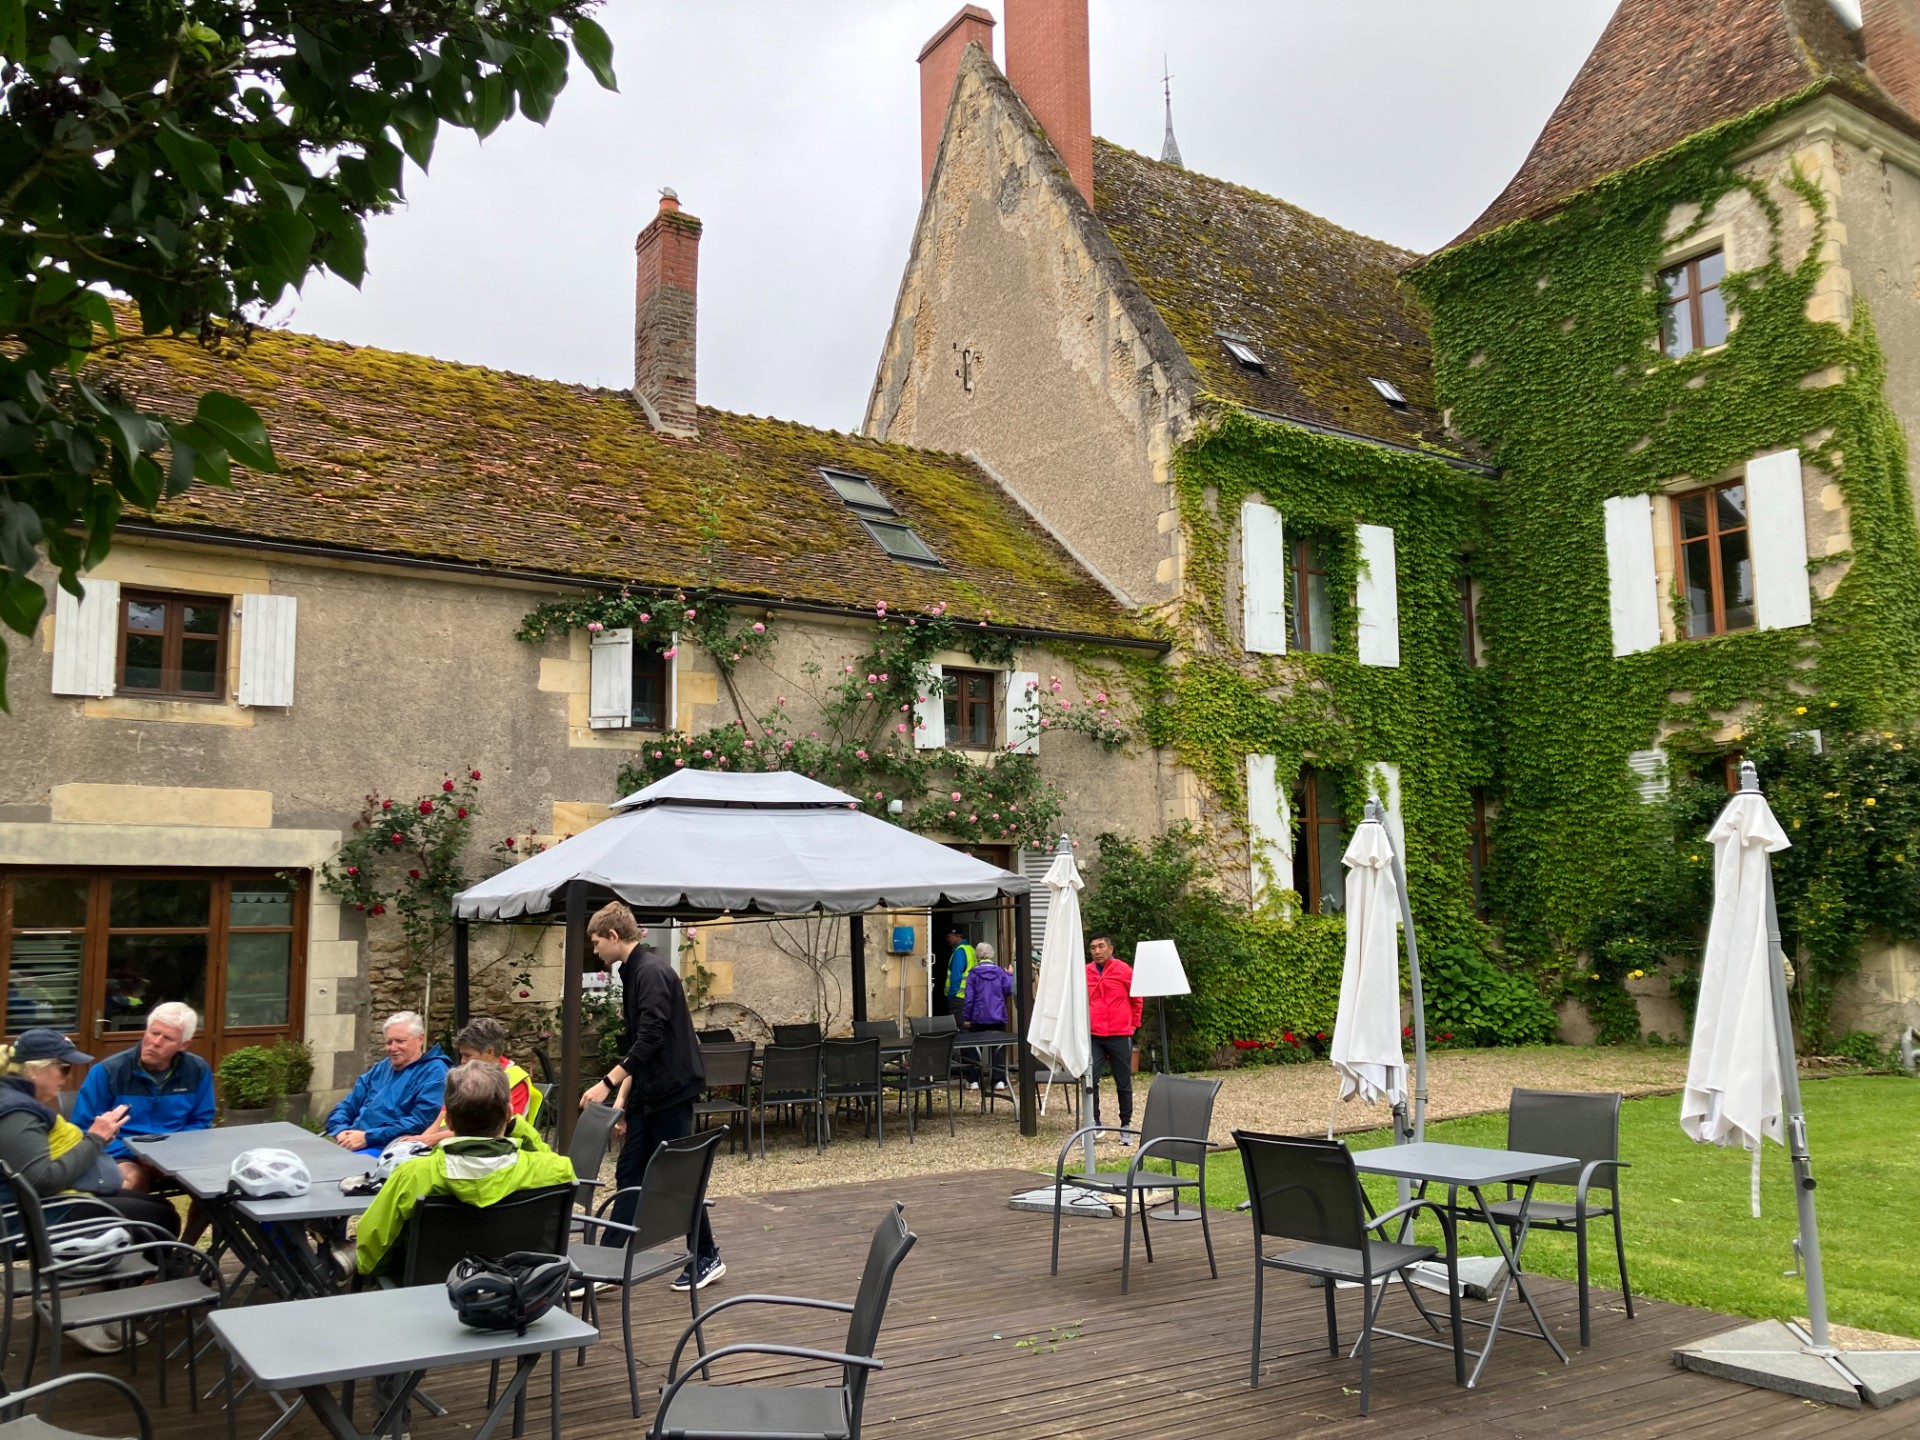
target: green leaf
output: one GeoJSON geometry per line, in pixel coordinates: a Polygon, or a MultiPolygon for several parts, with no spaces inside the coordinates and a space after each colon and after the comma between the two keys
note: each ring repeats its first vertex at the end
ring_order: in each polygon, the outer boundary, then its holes
{"type": "Polygon", "coordinates": [[[17,577],[24,578],[37,564],[38,548],[44,534],[40,517],[35,509],[23,501],[0,497],[0,562],[17,577]]]}
{"type": "Polygon", "coordinates": [[[514,103],[513,92],[504,74],[496,72],[482,76],[475,86],[472,105],[473,127],[477,135],[483,139],[493,133],[512,114],[514,103]]]}
{"type": "Polygon", "coordinates": [[[256,190],[265,198],[284,201],[290,208],[299,209],[308,194],[306,186],[281,179],[280,168],[259,144],[237,138],[228,142],[228,156],[238,171],[253,183],[256,190]]]}
{"type": "Polygon", "coordinates": [[[572,38],[574,50],[602,87],[610,91],[618,91],[618,85],[613,66],[613,49],[611,39],[597,22],[583,16],[574,20],[572,26],[572,38]]]}
{"type": "Polygon", "coordinates": [[[148,417],[126,407],[109,405],[102,413],[111,428],[110,436],[129,480],[133,479],[136,465],[144,455],[157,448],[164,438],[164,429],[148,417]]]}
{"type": "Polygon", "coordinates": [[[211,196],[224,193],[225,187],[219,153],[211,144],[193,135],[181,127],[169,116],[163,116],[155,136],[157,144],[178,175],[190,188],[211,196]]]}
{"type": "MultiPolygon", "coordinates": [[[[24,0],[0,0],[0,56],[16,60],[24,58],[27,47],[26,21],[24,0]]],[[[4,709],[4,703],[0,701],[0,709],[4,709]]]]}
{"type": "Polygon", "coordinates": [[[278,467],[264,424],[256,412],[244,402],[224,392],[210,391],[200,396],[193,424],[208,430],[218,437],[220,445],[242,463],[262,473],[277,473],[278,467]]]}
{"type": "Polygon", "coordinates": [[[300,214],[290,211],[273,210],[257,214],[239,230],[239,238],[242,249],[260,272],[262,281],[298,286],[309,268],[315,233],[312,223],[300,214]]]}

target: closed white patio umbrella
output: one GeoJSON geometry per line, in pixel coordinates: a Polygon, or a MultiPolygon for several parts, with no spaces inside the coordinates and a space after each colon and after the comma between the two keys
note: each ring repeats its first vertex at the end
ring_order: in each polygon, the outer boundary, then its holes
{"type": "Polygon", "coordinates": [[[1347,867],[1345,960],[1330,1059],[1340,1083],[1339,1099],[1404,1106],[1408,1070],[1401,1043],[1398,943],[1399,891],[1393,871],[1393,853],[1386,826],[1371,816],[1358,826],[1342,860],[1347,867]]]}

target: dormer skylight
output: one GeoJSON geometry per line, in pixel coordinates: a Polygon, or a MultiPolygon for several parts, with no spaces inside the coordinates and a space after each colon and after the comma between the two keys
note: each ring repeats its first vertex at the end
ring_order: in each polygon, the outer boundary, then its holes
{"type": "Polygon", "coordinates": [[[1405,410],[1409,408],[1409,403],[1403,393],[1392,382],[1376,377],[1369,376],[1368,381],[1385,402],[1395,410],[1405,410]]]}
{"type": "Polygon", "coordinates": [[[890,557],[911,563],[935,567],[941,565],[938,557],[899,516],[894,507],[866,477],[851,472],[822,467],[820,473],[856,516],[865,530],[890,557]]]}
{"type": "Polygon", "coordinates": [[[1266,362],[1245,337],[1221,333],[1218,337],[1236,363],[1244,369],[1257,373],[1266,373],[1266,362]]]}

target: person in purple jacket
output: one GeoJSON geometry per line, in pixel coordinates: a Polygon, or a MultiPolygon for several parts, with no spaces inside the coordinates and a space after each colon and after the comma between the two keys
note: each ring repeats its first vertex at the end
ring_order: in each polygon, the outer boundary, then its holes
{"type": "MultiPolygon", "coordinates": [[[[1011,1028],[1015,979],[1009,971],[998,965],[993,944],[982,942],[975,947],[978,962],[969,973],[960,1019],[962,1029],[982,1031],[997,1031],[1011,1028]]],[[[993,1050],[993,1085],[1000,1090],[1008,1090],[1008,1074],[1004,1047],[993,1050]]],[[[978,1059],[970,1058],[965,1063],[969,1076],[969,1088],[977,1088],[982,1074],[978,1059]]]]}
{"type": "Polygon", "coordinates": [[[437,1046],[427,1045],[424,1022],[416,1012],[402,1011],[389,1016],[383,1028],[387,1058],[362,1074],[346,1097],[329,1114],[326,1134],[344,1148],[363,1153],[377,1153],[397,1137],[420,1134],[437,1120],[441,1108],[450,1058],[437,1046]]]}

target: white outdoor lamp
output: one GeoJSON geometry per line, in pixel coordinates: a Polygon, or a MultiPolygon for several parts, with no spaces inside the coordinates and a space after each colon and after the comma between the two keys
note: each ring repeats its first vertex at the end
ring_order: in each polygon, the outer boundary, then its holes
{"type": "Polygon", "coordinates": [[[1134,952],[1130,995],[1136,998],[1158,997],[1160,1040],[1159,1070],[1165,1074],[1168,1069],[1168,1028],[1164,997],[1190,994],[1191,990],[1174,941],[1164,939],[1139,942],[1134,952]]]}

